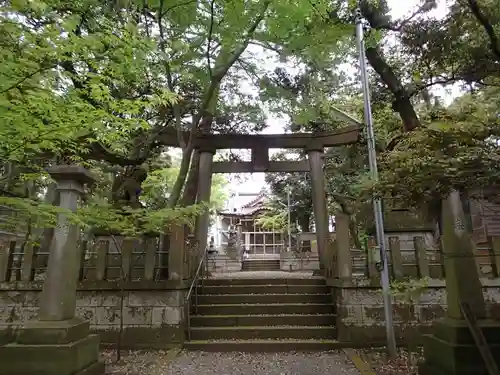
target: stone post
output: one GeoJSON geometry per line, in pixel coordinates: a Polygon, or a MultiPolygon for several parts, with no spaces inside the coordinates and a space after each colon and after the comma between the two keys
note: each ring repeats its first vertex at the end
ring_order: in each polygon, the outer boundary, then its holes
{"type": "Polygon", "coordinates": [[[335,215],[336,231],[336,243],[337,257],[336,255],[337,263],[337,277],[340,279],[351,279],[352,273],[352,261],[350,247],[349,217],[346,213],[339,212],[335,215]]]}
{"type": "Polygon", "coordinates": [[[307,149],[307,151],[310,167],[312,186],[312,194],[315,223],[316,236],[317,240],[317,246],[320,263],[320,269],[323,269],[324,265],[324,257],[326,250],[329,235],[328,218],[325,183],[323,167],[323,147],[315,147],[307,149]]]}
{"type": "MultiPolygon", "coordinates": [[[[67,216],[63,213],[58,215],[57,223],[52,240],[48,264],[47,273],[43,287],[41,298],[39,318],[42,321],[59,321],[72,319],[75,315],[76,301],[76,291],[81,257],[77,248],[80,238],[80,228],[70,223],[67,216]]],[[[60,198],[60,207],[73,212],[77,209],[83,189],[83,185],[94,181],[89,172],[82,167],[64,165],[54,167],[49,170],[50,175],[58,183],[57,188],[60,198]]]]}
{"type": "Polygon", "coordinates": [[[185,234],[186,232],[184,225],[171,225],[170,237],[170,244],[168,256],[169,257],[168,266],[168,271],[169,279],[174,280],[181,280],[189,278],[185,273],[185,257],[189,254],[187,254],[185,234]]]}
{"type": "MultiPolygon", "coordinates": [[[[99,354],[99,335],[89,335],[89,323],[75,317],[77,284],[81,259],[79,228],[70,222],[68,215],[62,212],[58,216],[50,251],[47,273],[40,300],[40,311],[38,321],[30,322],[19,330],[15,344],[0,347],[0,375],[38,373],[59,375],[104,374],[104,365],[98,362],[99,354]]],[[[83,189],[83,185],[95,181],[90,173],[83,167],[71,165],[54,166],[48,171],[57,183],[57,188],[60,194],[60,207],[66,210],[76,212],[83,189]]]]}
{"type": "Polygon", "coordinates": [[[466,218],[460,192],[452,191],[448,197],[442,201],[442,212],[441,223],[442,235],[441,240],[445,271],[447,299],[447,313],[445,318],[434,322],[433,335],[424,335],[424,361],[419,368],[419,374],[424,375],[442,374],[447,375],[472,375],[488,373],[460,307],[461,302],[468,303],[477,321],[477,325],[483,333],[496,361],[500,366],[500,322],[487,319],[485,300],[475,261],[471,230],[466,223],[466,218]]]}
{"type": "Polygon", "coordinates": [[[442,249],[444,260],[447,297],[447,316],[454,319],[463,319],[460,307],[460,302],[468,302],[471,306],[473,312],[477,319],[484,319],[486,316],[486,311],[484,298],[474,255],[474,246],[471,235],[470,228],[467,227],[467,223],[463,208],[461,197],[459,191],[453,191],[446,200],[443,201],[441,222],[443,231],[442,236],[442,249]]]}
{"type": "Polygon", "coordinates": [[[242,232],[243,228],[241,223],[238,223],[236,226],[236,246],[238,254],[238,258],[241,260],[243,256],[243,251],[244,253],[245,247],[243,241],[243,236],[242,232]]]}
{"type": "MultiPolygon", "coordinates": [[[[215,150],[208,149],[200,149],[199,173],[198,188],[197,203],[209,203],[210,199],[212,183],[212,171],[213,157],[215,153],[215,150]]],[[[199,216],[196,221],[196,236],[200,253],[204,252],[207,245],[208,230],[209,226],[210,212],[207,210],[204,214],[199,216]]]]}

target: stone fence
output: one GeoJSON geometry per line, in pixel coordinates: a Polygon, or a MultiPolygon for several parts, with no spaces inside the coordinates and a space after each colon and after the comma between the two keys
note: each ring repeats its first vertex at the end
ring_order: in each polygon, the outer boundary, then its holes
{"type": "MultiPolygon", "coordinates": [[[[332,287],[332,291],[336,305],[336,315],[337,337],[339,341],[363,346],[385,344],[386,340],[384,309],[382,292],[380,287],[367,278],[355,278],[350,281],[330,279],[327,283],[332,287]]],[[[428,279],[423,288],[405,296],[395,295],[393,299],[393,315],[396,338],[399,343],[421,344],[422,334],[431,332],[432,322],[445,316],[447,309],[447,297],[445,281],[440,279],[428,279]]],[[[500,278],[482,278],[483,292],[488,312],[488,317],[494,320],[500,320],[500,278]]]]}
{"type": "MultiPolygon", "coordinates": [[[[122,344],[124,348],[165,348],[183,343],[185,334],[186,314],[185,298],[190,284],[189,280],[143,281],[122,282],[106,281],[83,281],[78,284],[76,315],[81,318],[90,322],[91,330],[100,334],[101,342],[105,345],[114,345],[117,341],[121,324],[123,325],[122,336],[122,344]]],[[[11,327],[12,331],[30,321],[37,319],[42,286],[42,282],[21,282],[0,283],[0,325],[11,327]]],[[[5,337],[0,337],[0,342],[9,340],[5,337]]],[[[0,331],[7,335],[7,330],[0,331]]]]}
{"type": "MultiPolygon", "coordinates": [[[[82,262],[78,276],[77,302],[76,315],[90,322],[92,331],[100,333],[102,343],[112,345],[117,342],[118,333],[122,331],[122,347],[147,348],[163,348],[182,343],[184,339],[186,323],[186,311],[185,300],[191,281],[196,253],[194,247],[187,247],[184,238],[184,228],[179,227],[168,237],[170,241],[169,251],[163,250],[158,237],[151,236],[140,239],[132,239],[115,236],[101,236],[75,247],[75,251],[81,252],[82,262]],[[183,259],[178,259],[180,254],[184,254],[183,259]]],[[[0,329],[4,336],[13,332],[17,328],[37,318],[41,293],[47,267],[48,254],[39,252],[37,247],[17,241],[4,241],[0,242],[0,326],[12,328],[12,330],[0,329]]],[[[0,342],[9,341],[8,337],[0,337],[0,342]]]]}
{"type": "MultiPolygon", "coordinates": [[[[393,280],[401,280],[409,278],[425,278],[440,279],[445,278],[443,254],[438,245],[433,240],[429,234],[422,233],[417,235],[403,233],[399,235],[386,235],[388,247],[387,251],[389,271],[393,280]]],[[[365,277],[377,283],[380,273],[376,268],[380,258],[379,251],[374,238],[369,238],[365,249],[355,249],[351,248],[348,250],[350,261],[346,268],[339,259],[339,247],[336,240],[330,241],[325,258],[325,270],[327,278],[336,278],[365,277]],[[339,269],[343,269],[341,276],[339,269]]],[[[487,246],[476,246],[474,254],[477,268],[480,276],[490,278],[500,277],[500,237],[490,237],[487,246]]]]}
{"type": "MultiPolygon", "coordinates": [[[[182,254],[183,278],[189,279],[197,256],[195,249],[184,240],[184,227],[173,228],[178,232],[165,236],[169,244],[162,246],[159,236],[146,236],[140,239],[120,236],[97,236],[89,241],[83,241],[79,244],[75,244],[75,251],[79,251],[81,258],[81,263],[78,277],[80,281],[116,281],[165,280],[175,278],[169,270],[169,264],[180,262],[176,257],[182,254]],[[169,248],[177,250],[170,252],[169,248]]],[[[21,281],[26,282],[43,280],[47,268],[49,252],[43,252],[35,245],[14,239],[3,237],[0,241],[0,282],[21,281]]]]}
{"type": "MultiPolygon", "coordinates": [[[[394,325],[398,342],[408,341],[419,342],[423,333],[429,332],[432,321],[445,316],[447,309],[444,264],[447,260],[438,246],[433,246],[433,242],[421,235],[406,234],[398,236],[388,236],[388,264],[392,287],[394,325]]],[[[341,250],[335,240],[331,242],[326,255],[325,273],[336,303],[338,340],[355,344],[384,344],[386,335],[383,298],[380,286],[380,273],[377,267],[378,250],[373,239],[369,239],[367,249],[361,250],[349,249],[350,263],[345,267],[338,261],[341,250]]],[[[489,319],[500,320],[500,238],[494,236],[488,240],[489,246],[475,248],[474,253],[475,263],[480,276],[489,319]]]]}

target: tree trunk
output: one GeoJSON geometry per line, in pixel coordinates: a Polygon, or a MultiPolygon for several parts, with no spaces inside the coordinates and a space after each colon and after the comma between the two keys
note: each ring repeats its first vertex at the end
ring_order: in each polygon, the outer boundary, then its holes
{"type": "Polygon", "coordinates": [[[299,219],[299,224],[302,231],[303,232],[309,232],[310,230],[310,223],[311,219],[310,215],[302,215],[299,219]]]}
{"type": "Polygon", "coordinates": [[[394,98],[393,105],[393,109],[398,112],[403,122],[403,127],[406,132],[411,131],[420,126],[420,121],[410,100],[410,95],[407,90],[396,75],[390,65],[386,61],[377,47],[366,48],[366,55],[370,64],[380,77],[392,94],[394,98]]]}
{"type": "Polygon", "coordinates": [[[182,190],[184,186],[189,169],[193,152],[193,148],[190,144],[183,152],[179,173],[174,184],[171,194],[169,198],[168,205],[169,208],[174,208],[177,204],[181,195],[182,190]]]}
{"type": "Polygon", "coordinates": [[[191,165],[181,200],[181,206],[188,206],[193,205],[196,201],[198,186],[199,164],[200,155],[199,152],[195,150],[192,157],[191,165]]]}
{"type": "Polygon", "coordinates": [[[359,239],[358,232],[357,223],[355,219],[354,219],[352,215],[348,215],[349,219],[349,228],[350,236],[353,240],[355,248],[357,249],[361,249],[363,248],[361,243],[359,239]]]}

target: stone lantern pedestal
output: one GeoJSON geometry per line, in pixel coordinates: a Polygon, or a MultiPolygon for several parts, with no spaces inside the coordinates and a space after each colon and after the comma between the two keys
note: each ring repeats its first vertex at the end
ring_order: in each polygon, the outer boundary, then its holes
{"type": "MultiPolygon", "coordinates": [[[[104,375],[104,364],[99,362],[99,336],[90,334],[89,323],[75,317],[77,284],[81,258],[80,229],[70,221],[66,214],[59,213],[50,250],[47,273],[40,299],[40,308],[38,320],[27,324],[18,331],[14,342],[0,347],[0,375],[104,375]]],[[[91,183],[95,180],[85,168],[71,165],[60,165],[52,168],[48,171],[57,183],[57,189],[60,196],[60,207],[66,210],[76,211],[85,185],[91,183]]]]}

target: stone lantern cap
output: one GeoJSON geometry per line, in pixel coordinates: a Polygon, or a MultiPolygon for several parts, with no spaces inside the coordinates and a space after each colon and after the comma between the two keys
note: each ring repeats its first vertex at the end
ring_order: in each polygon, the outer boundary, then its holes
{"type": "Polygon", "coordinates": [[[47,169],[47,172],[57,181],[73,181],[78,182],[83,185],[84,184],[93,184],[96,180],[95,178],[89,170],[81,166],[75,165],[57,165],[47,169]]]}

